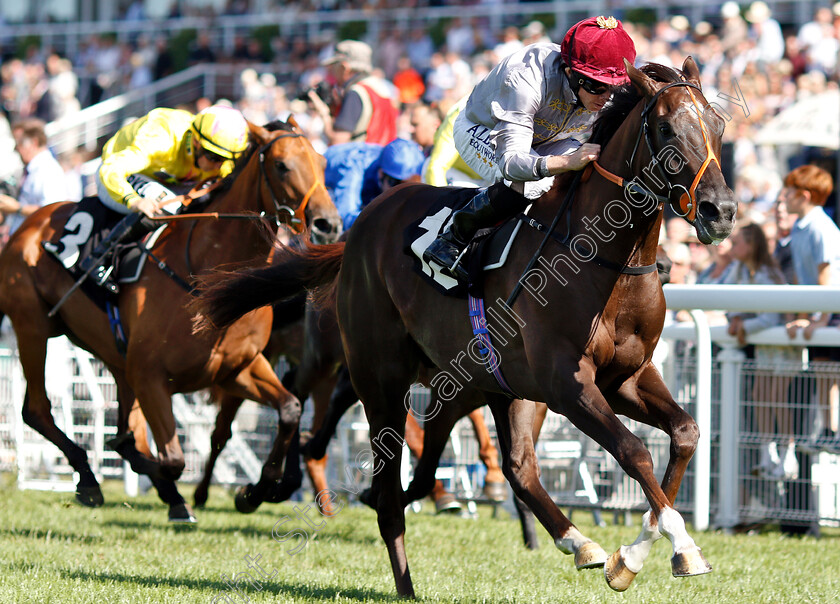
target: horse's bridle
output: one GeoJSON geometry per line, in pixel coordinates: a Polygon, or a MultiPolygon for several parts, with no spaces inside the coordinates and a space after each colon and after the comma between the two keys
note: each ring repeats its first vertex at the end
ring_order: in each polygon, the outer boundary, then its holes
{"type": "MultiPolygon", "coordinates": [[[[271,185],[265,165],[266,153],[274,143],[281,139],[290,137],[299,138],[305,137],[301,132],[288,132],[275,137],[258,150],[260,170],[270,194],[275,210],[275,221],[277,226],[284,222],[298,232],[302,232],[305,221],[305,210],[312,196],[319,186],[326,190],[324,182],[317,177],[296,209],[287,204],[282,203],[277,198],[271,185]],[[281,218],[286,217],[286,222],[281,218]]],[[[304,144],[306,155],[313,173],[317,174],[318,170],[311,152],[304,144]]]]}
{"type": "Polygon", "coordinates": [[[639,131],[628,165],[632,166],[643,135],[651,157],[651,162],[659,172],[668,189],[667,196],[656,194],[635,179],[627,180],[608,171],[596,161],[592,162],[594,169],[603,177],[632,193],[639,193],[656,198],[660,202],[670,204],[678,216],[685,218],[691,224],[695,222],[697,208],[696,189],[708,166],[714,161],[720,170],[720,161],[711,146],[711,142],[703,118],[703,114],[692,89],[702,92],[699,86],[687,81],[668,83],[658,90],[650,99],[641,112],[642,125],[639,131]],[[685,87],[696,109],[706,150],[706,157],[688,189],[684,185],[672,183],[654,151],[648,119],[650,113],[655,106],[660,95],[667,90],[676,87],[685,87]]]}

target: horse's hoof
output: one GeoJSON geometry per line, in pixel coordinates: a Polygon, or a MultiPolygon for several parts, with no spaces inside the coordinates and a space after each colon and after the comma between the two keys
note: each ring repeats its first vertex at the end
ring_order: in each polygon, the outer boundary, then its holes
{"type": "Polygon", "coordinates": [[[484,494],[491,502],[504,502],[507,498],[507,490],[505,482],[485,482],[483,489],[484,494]]]}
{"type": "Polygon", "coordinates": [[[672,571],[673,577],[683,577],[699,575],[710,573],[713,569],[703,556],[699,547],[694,550],[676,554],[671,559],[672,571]]]}
{"type": "Polygon", "coordinates": [[[461,511],[462,507],[461,505],[452,494],[448,493],[443,494],[434,501],[437,514],[446,513],[457,513],[461,511]]]}
{"type": "Polygon", "coordinates": [[[575,554],[575,565],[578,570],[601,567],[604,566],[607,560],[607,555],[601,546],[594,542],[588,542],[581,546],[575,554]]]}
{"type": "Polygon", "coordinates": [[[238,512],[245,514],[249,514],[255,512],[258,506],[255,506],[248,502],[248,493],[249,495],[251,484],[243,486],[238,489],[235,496],[235,506],[238,512]]]}
{"type": "Polygon", "coordinates": [[[604,565],[604,570],[605,578],[608,584],[613,590],[621,592],[626,590],[635,578],[637,574],[626,567],[622,556],[619,549],[607,559],[604,565]]]}
{"type": "Polygon", "coordinates": [[[185,523],[192,524],[197,523],[197,519],[189,505],[185,502],[170,506],[168,517],[169,522],[176,523],[185,523]]]}
{"type": "Polygon", "coordinates": [[[200,486],[194,491],[194,503],[196,508],[203,508],[208,500],[208,489],[200,486]]]}
{"type": "Polygon", "coordinates": [[[99,486],[85,487],[77,487],[75,495],[77,501],[82,505],[86,507],[95,508],[101,507],[104,503],[104,497],[99,486]]]}

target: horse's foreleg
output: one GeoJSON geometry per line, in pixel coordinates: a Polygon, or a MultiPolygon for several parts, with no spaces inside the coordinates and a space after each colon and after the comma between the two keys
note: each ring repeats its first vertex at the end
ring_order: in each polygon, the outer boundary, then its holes
{"type": "Polygon", "coordinates": [[[352,385],[349,374],[346,368],[342,366],[337,375],[337,379],[321,424],[312,437],[305,445],[304,453],[314,459],[319,459],[325,456],[329,442],[336,430],[341,418],[359,399],[352,385]]]}
{"type": "Polygon", "coordinates": [[[232,424],[239,409],[243,402],[243,398],[220,393],[214,389],[214,398],[218,397],[219,408],[210,440],[211,447],[205,466],[203,475],[194,492],[194,500],[196,507],[203,507],[206,503],[215,465],[219,456],[232,435],[232,424]]]}
{"type": "MultiPolygon", "coordinates": [[[[672,541],[675,553],[672,563],[690,570],[690,574],[698,574],[711,571],[691,537],[687,533],[683,519],[674,508],[655,478],[651,456],[641,440],[637,437],[619,420],[594,382],[589,380],[577,386],[581,393],[573,403],[558,407],[576,427],[592,438],[614,457],[625,472],[640,484],[651,506],[653,513],[648,519],[652,529],[653,523],[658,521],[659,530],[672,541]]],[[[612,589],[625,590],[641,568],[642,556],[635,558],[626,557],[620,549],[605,565],[605,576],[612,589]]],[[[648,550],[654,536],[643,530],[642,540],[648,550]]],[[[628,552],[623,545],[624,553],[628,552]]]]}
{"type": "MultiPolygon", "coordinates": [[[[331,497],[318,495],[325,493],[330,489],[326,477],[326,467],[329,457],[325,454],[319,459],[314,459],[308,455],[304,455],[304,461],[312,486],[315,498],[323,515],[332,516],[333,512],[331,497]]],[[[312,389],[311,396],[314,407],[314,412],[311,428],[312,432],[317,432],[322,426],[329,407],[329,401],[337,381],[334,376],[320,382],[312,389]]]]}
{"type": "Polygon", "coordinates": [[[51,412],[51,403],[46,393],[44,372],[47,346],[47,334],[36,334],[17,330],[18,323],[15,323],[20,361],[22,366],[27,384],[22,409],[22,417],[25,423],[35,430],[60,449],[79,476],[76,492],[76,500],[88,507],[99,507],[105,502],[98,482],[89,464],[86,451],[77,445],[56,425],[51,412]]]}
{"type": "Polygon", "coordinates": [[[507,496],[504,476],[498,461],[498,452],[491,439],[483,414],[483,410],[479,408],[469,413],[468,417],[473,426],[474,431],[479,447],[479,456],[487,471],[483,490],[486,497],[492,501],[502,502],[507,496]]]}
{"type": "Polygon", "coordinates": [[[299,456],[299,437],[298,430],[301,413],[301,405],[298,399],[283,387],[266,358],[261,353],[254,358],[250,365],[231,379],[219,384],[230,394],[272,406],[279,413],[278,432],[271,451],[262,469],[261,476],[256,485],[247,485],[239,490],[235,499],[237,508],[240,512],[247,513],[253,512],[264,500],[281,501],[300,487],[302,480],[299,456]]]}
{"type": "Polygon", "coordinates": [[[525,400],[511,401],[499,395],[487,395],[494,416],[499,442],[503,456],[503,470],[515,493],[530,508],[552,537],[556,546],[565,553],[574,555],[577,569],[601,567],[606,559],[606,553],[599,545],[583,535],[562,513],[539,482],[539,469],[533,443],[533,430],[535,418],[535,403],[525,400]]]}
{"type": "Polygon", "coordinates": [[[699,437],[699,429],[694,419],[675,402],[659,373],[653,365],[649,364],[641,373],[636,380],[628,380],[609,400],[611,406],[619,413],[644,424],[662,429],[671,439],[669,461],[661,485],[664,493],[672,505],[675,500],[688,465],[695,451],[699,437]]]}
{"type": "MultiPolygon", "coordinates": [[[[695,450],[699,437],[699,432],[696,422],[674,400],[657,370],[651,363],[634,379],[629,380],[613,395],[608,399],[613,409],[639,422],[663,429],[671,439],[669,460],[661,485],[664,493],[672,506],[689,462],[695,450]]],[[[611,585],[616,589],[625,590],[642,566],[654,542],[662,536],[657,519],[649,512],[644,515],[642,531],[634,543],[623,547],[612,555],[608,564],[611,574],[615,577],[611,585]]],[[[680,520],[673,519],[677,526],[677,535],[671,540],[674,548],[672,562],[672,570],[675,576],[687,576],[709,572],[711,568],[699,552],[690,546],[681,535],[680,520]]],[[[663,529],[668,530],[667,524],[663,529]]]]}
{"type": "MultiPolygon", "coordinates": [[[[534,520],[534,514],[519,497],[514,497],[514,504],[520,521],[524,542],[527,548],[532,549],[538,549],[539,545],[534,520]]],[[[532,437],[534,444],[538,440],[541,429],[547,414],[547,406],[543,403],[535,403],[535,416],[532,437]]]]}
{"type": "Polygon", "coordinates": [[[437,512],[456,512],[462,508],[453,495],[448,492],[441,481],[435,478],[440,459],[455,423],[462,417],[467,407],[458,399],[454,399],[439,407],[439,411],[425,421],[425,430],[420,427],[412,412],[407,413],[405,435],[406,443],[412,453],[418,460],[412,481],[405,494],[409,502],[419,500],[431,493],[437,512]]]}

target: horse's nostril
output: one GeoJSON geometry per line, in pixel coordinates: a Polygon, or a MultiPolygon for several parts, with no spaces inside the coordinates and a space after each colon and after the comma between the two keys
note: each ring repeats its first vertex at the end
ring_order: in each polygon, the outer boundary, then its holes
{"type": "Polygon", "coordinates": [[[704,221],[708,223],[721,222],[731,222],[734,218],[737,211],[737,204],[729,201],[714,202],[708,201],[700,201],[698,207],[698,213],[704,221]]]}
{"type": "Polygon", "coordinates": [[[714,222],[718,220],[721,215],[720,209],[714,203],[707,201],[700,201],[698,207],[697,211],[704,221],[709,222],[714,222]]]}
{"type": "Polygon", "coordinates": [[[313,221],[313,229],[323,233],[327,234],[331,233],[334,229],[332,223],[328,220],[324,218],[318,218],[313,221]]]}

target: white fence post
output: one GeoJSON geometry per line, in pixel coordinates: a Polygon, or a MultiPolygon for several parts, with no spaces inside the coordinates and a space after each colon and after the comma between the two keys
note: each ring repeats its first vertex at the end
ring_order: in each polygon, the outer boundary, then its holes
{"type": "Polygon", "coordinates": [[[745,354],[741,349],[727,346],[717,356],[721,364],[720,409],[719,470],[718,493],[719,509],[715,521],[716,525],[725,528],[734,527],[739,521],[739,443],[741,407],[741,375],[745,354]]]}
{"type": "Polygon", "coordinates": [[[690,313],[694,322],[696,331],[697,359],[696,411],[695,416],[700,432],[700,437],[694,457],[694,529],[699,530],[706,530],[709,526],[710,507],[711,441],[712,424],[711,419],[711,385],[712,351],[711,335],[708,321],[704,312],[699,310],[691,310],[690,313]]]}

